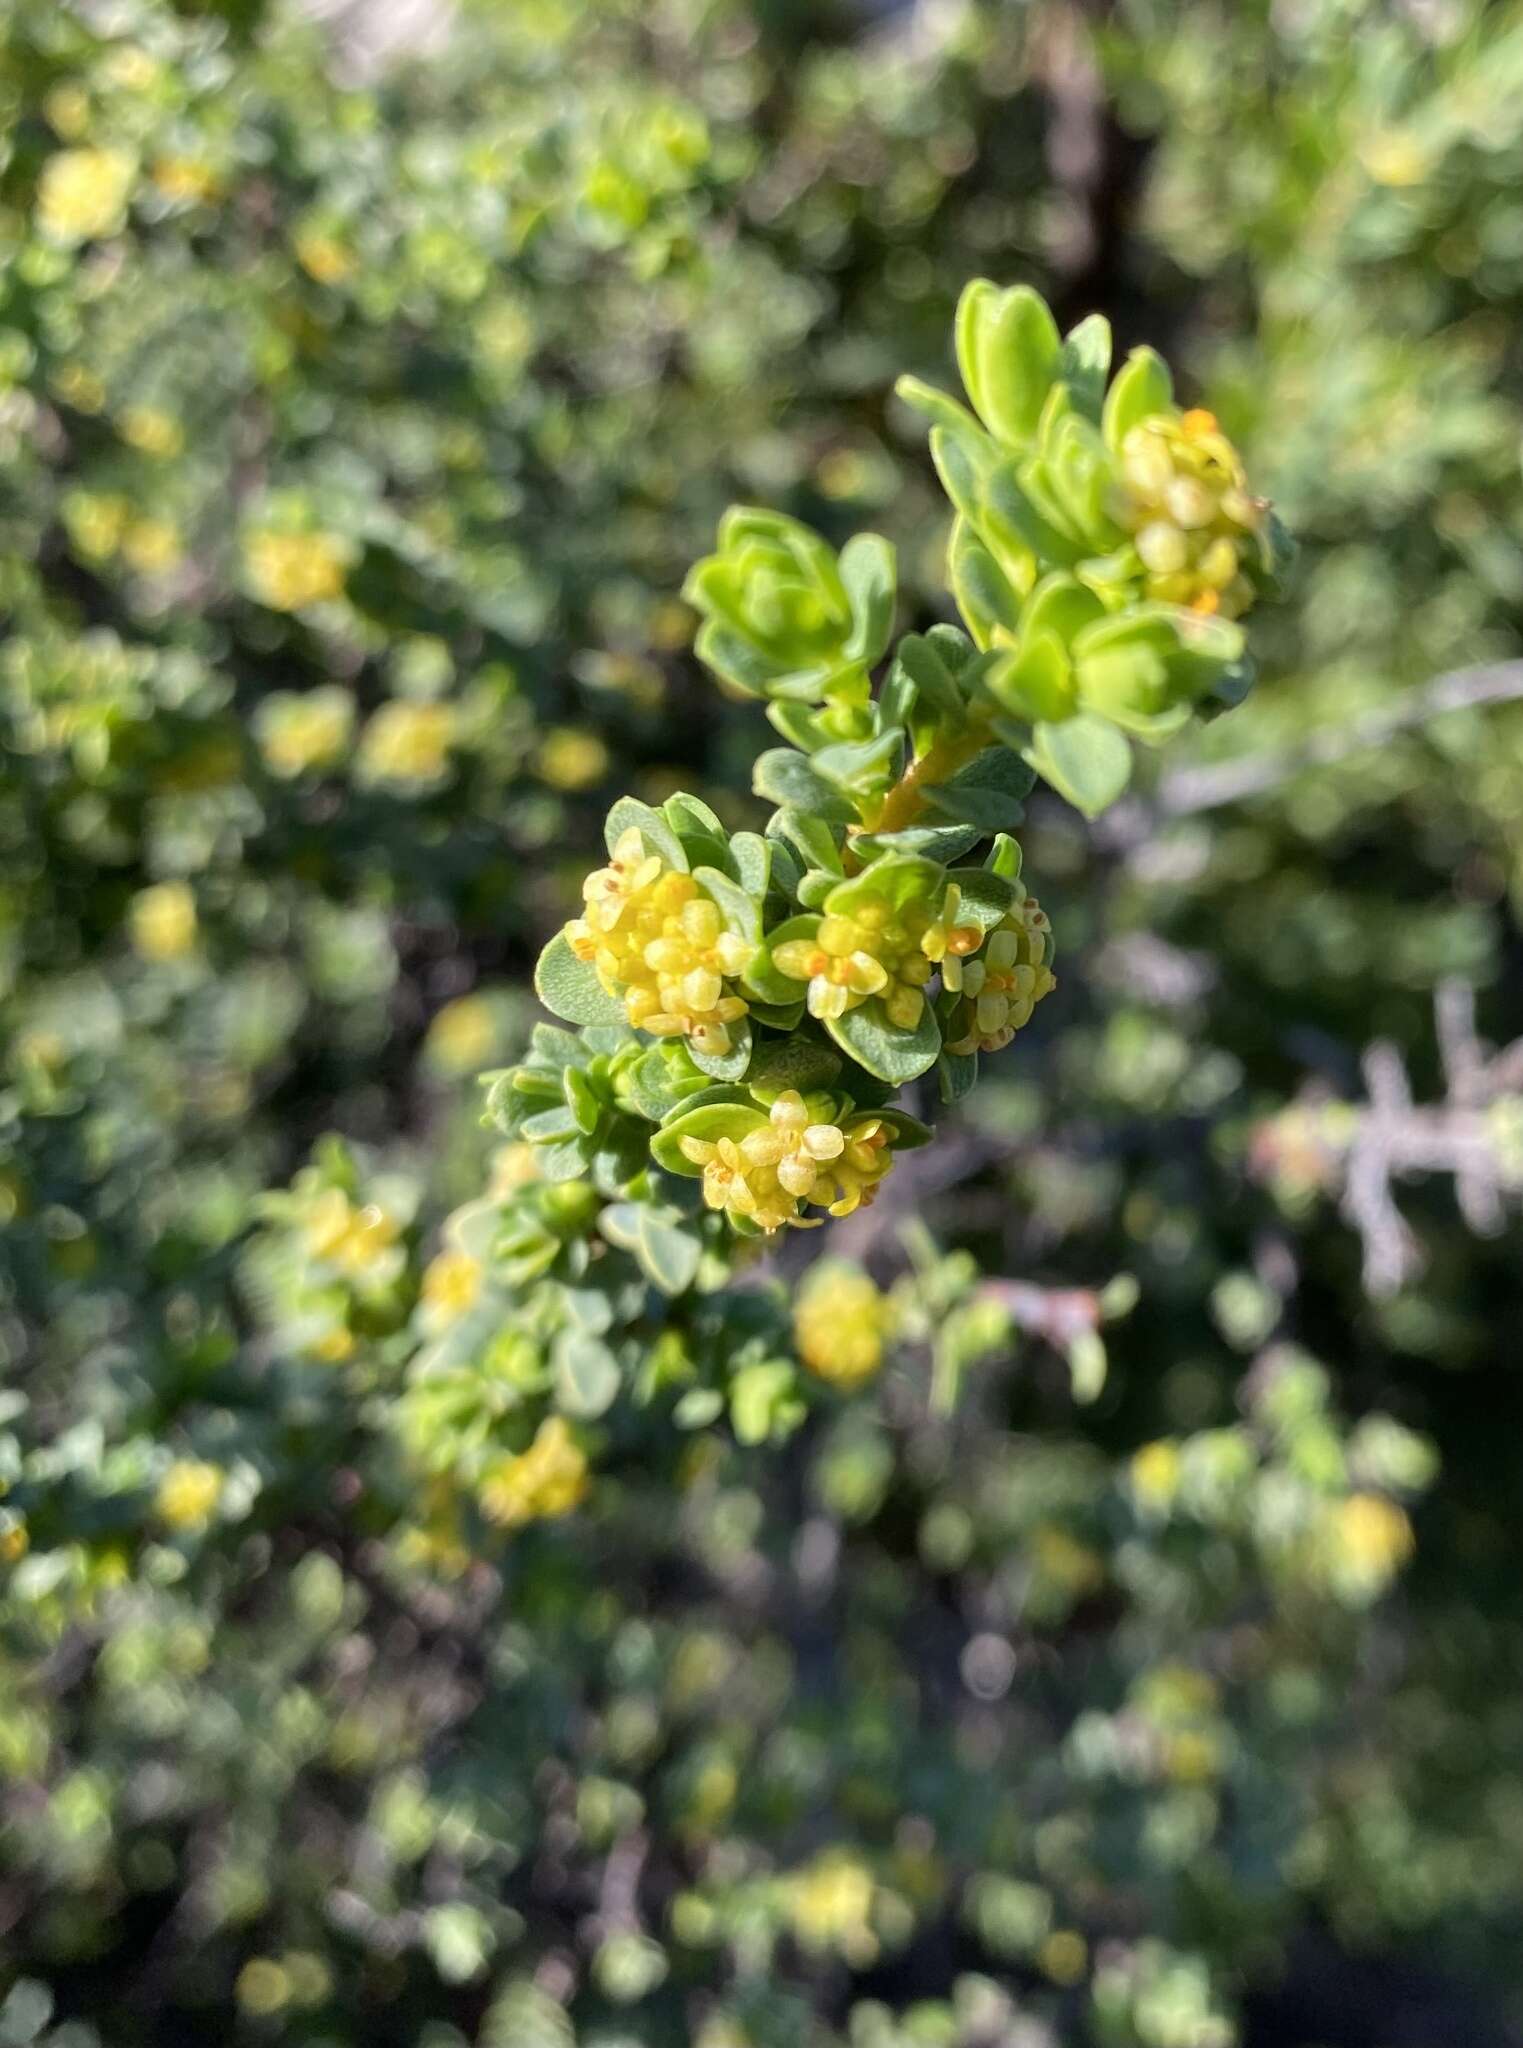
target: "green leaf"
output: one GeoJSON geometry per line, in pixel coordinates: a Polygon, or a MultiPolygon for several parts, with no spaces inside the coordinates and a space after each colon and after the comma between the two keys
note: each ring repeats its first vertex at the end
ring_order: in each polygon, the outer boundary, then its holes
{"type": "Polygon", "coordinates": [[[728,929],[733,935],[753,944],[759,943],[761,935],[761,904],[727,875],[712,867],[700,867],[694,871],[694,878],[713,900],[722,913],[728,929]]]}
{"type": "Polygon", "coordinates": [[[1094,817],[1122,794],[1130,777],[1131,753],[1125,736],[1105,720],[1088,716],[1080,716],[1055,724],[1037,724],[1026,759],[1049,784],[1087,816],[1094,817]]]}
{"type": "Polygon", "coordinates": [[[895,852],[881,856],[857,875],[837,884],[829,895],[830,910],[849,914],[862,905],[883,899],[895,908],[930,897],[942,887],[945,877],[940,864],[915,855],[895,852]]]}
{"type": "Polygon", "coordinates": [[[764,903],[770,885],[773,850],[773,843],[754,832],[737,832],[730,841],[730,867],[741,888],[758,904],[764,903]]]}
{"type": "Polygon", "coordinates": [[[610,1242],[632,1254],[654,1286],[669,1295],[680,1294],[693,1284],[702,1255],[701,1240],[687,1227],[680,1211],[647,1203],[626,1203],[606,1206],[599,1219],[600,1233],[610,1242]]]}
{"type": "Polygon", "coordinates": [[[583,1025],[625,1024],[627,1020],[623,1003],[603,989],[591,963],[578,960],[563,932],[552,939],[541,954],[535,970],[535,991],[547,1008],[567,1022],[583,1025]]]}
{"type": "Polygon", "coordinates": [[[966,1096],[977,1083],[978,1069],[978,1054],[960,1054],[944,1050],[938,1062],[938,1073],[941,1101],[949,1106],[966,1096]]]}
{"type": "Polygon", "coordinates": [[[1079,322],[1064,339],[1058,373],[1070,390],[1075,404],[1086,417],[1098,424],[1101,418],[1106,380],[1112,359],[1112,333],[1110,325],[1103,315],[1094,313],[1079,322]]]}
{"type": "MultiPolygon", "coordinates": [[[[1028,286],[1018,285],[978,304],[974,317],[972,338],[981,388],[975,402],[988,427],[1002,442],[1019,447],[1029,440],[1035,430],[1061,360],[1061,344],[1057,326],[1043,298],[1028,286]]],[[[959,308],[959,337],[961,341],[961,312],[959,308]]]]}
{"type": "Polygon", "coordinates": [[[963,867],[950,870],[949,880],[957,884],[960,894],[958,921],[975,923],[986,933],[994,928],[1008,913],[1015,899],[1015,883],[986,867],[963,867]]]}
{"type": "Polygon", "coordinates": [[[867,1072],[893,1085],[902,1085],[928,1070],[941,1052],[940,1032],[930,1003],[923,1004],[920,1021],[912,1032],[889,1023],[880,999],[875,997],[839,1018],[827,1021],[830,1036],[867,1072]]]}
{"type": "Polygon", "coordinates": [[[936,424],[947,428],[955,433],[978,433],[978,425],[973,416],[952,396],[908,374],[896,379],[895,394],[906,404],[936,424]]]}
{"type": "Polygon", "coordinates": [[[781,1091],[792,1088],[804,1093],[829,1086],[839,1078],[843,1067],[840,1057],[832,1048],[816,1039],[798,1037],[770,1043],[758,1049],[747,1083],[752,1089],[781,1091]]]}
{"type": "MultiPolygon", "coordinates": [[[[837,838],[824,818],[788,804],[778,812],[767,827],[769,836],[781,838],[797,851],[806,869],[820,869],[839,876],[844,872],[837,838]]],[[[832,794],[832,801],[842,802],[832,794]]]]}
{"type": "Polygon", "coordinates": [[[906,672],[919,698],[943,716],[954,718],[962,714],[965,700],[954,673],[944,657],[943,649],[933,637],[911,634],[902,639],[896,652],[895,667],[906,672]]]}
{"type": "Polygon", "coordinates": [[[552,1367],[557,1405],[565,1412],[588,1420],[606,1412],[617,1396],[621,1380],[617,1359],[606,1344],[584,1331],[567,1330],[558,1335],[552,1350],[552,1367]]]}
{"type": "Polygon", "coordinates": [[[1029,765],[1004,745],[985,748],[945,783],[924,790],[925,800],[937,811],[990,832],[1018,823],[1023,815],[1023,800],[1031,788],[1033,779],[1029,765]]]}
{"type": "Polygon", "coordinates": [[[1172,380],[1166,365],[1152,348],[1140,347],[1130,353],[1107,393],[1102,412],[1102,434],[1111,451],[1118,451],[1130,430],[1145,419],[1170,411],[1173,404],[1172,380]]]}
{"type": "Polygon", "coordinates": [[[779,806],[796,807],[820,819],[849,820],[854,808],[805,755],[790,748],[774,748],[765,751],[757,758],[753,771],[752,787],[756,794],[779,806]]]}
{"type": "Polygon", "coordinates": [[[995,838],[984,864],[989,871],[1003,877],[1013,883],[1019,880],[1022,868],[1022,850],[1018,842],[1007,833],[998,833],[995,838]]]}
{"type": "Polygon", "coordinates": [[[839,570],[850,604],[854,627],[843,651],[850,660],[871,666],[881,659],[891,635],[896,601],[896,554],[891,543],[877,534],[866,533],[855,536],[840,553],[839,570]]]}
{"type": "Polygon", "coordinates": [[[823,749],[813,757],[812,767],[830,783],[853,798],[869,800],[880,795],[896,781],[902,769],[904,750],[904,734],[898,730],[890,730],[866,741],[837,743],[823,749]]]}
{"type": "Polygon", "coordinates": [[[998,630],[1014,638],[1020,631],[1021,601],[1014,586],[998,562],[967,521],[960,519],[954,529],[948,556],[948,578],[959,609],[979,646],[987,647],[998,630]]]}
{"type": "Polygon", "coordinates": [[[872,859],[887,853],[903,853],[921,856],[941,864],[951,862],[973,848],[984,834],[977,825],[951,825],[910,827],[891,833],[863,833],[855,836],[852,842],[859,855],[872,859]]]}
{"type": "Polygon", "coordinates": [[[651,807],[632,797],[624,796],[612,806],[605,822],[605,839],[611,855],[618,841],[631,826],[638,828],[648,853],[656,855],[671,868],[686,873],[688,861],[680,840],[667,819],[651,807]]]}
{"type": "Polygon", "coordinates": [[[795,978],[782,974],[775,966],[772,956],[777,946],[794,939],[812,940],[818,931],[820,920],[818,914],[806,913],[785,920],[766,934],[762,949],[754,959],[741,982],[748,995],[753,993],[765,1003],[790,1005],[803,994],[803,984],[795,978]]]}
{"type": "Polygon", "coordinates": [[[688,1177],[701,1177],[702,1169],[681,1150],[681,1140],[688,1137],[712,1144],[725,1136],[739,1141],[765,1122],[765,1117],[753,1104],[740,1102],[717,1102],[684,1109],[666,1123],[651,1140],[651,1154],[656,1163],[668,1172],[688,1177]]]}

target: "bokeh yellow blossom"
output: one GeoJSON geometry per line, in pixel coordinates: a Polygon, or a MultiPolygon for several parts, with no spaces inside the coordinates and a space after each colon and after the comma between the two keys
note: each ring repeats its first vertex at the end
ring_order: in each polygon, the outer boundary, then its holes
{"type": "Polygon", "coordinates": [[[881,1369],[889,1317],[888,1301],[866,1272],[844,1260],[825,1259],[810,1267],[796,1297],[793,1316],[794,1334],[800,1358],[814,1375],[846,1391],[857,1389],[881,1369]]]}
{"type": "Polygon", "coordinates": [[[162,1476],[155,1497],[155,1510],[160,1520],[171,1529],[182,1531],[199,1527],[209,1519],[221,1498],[226,1477],[219,1466],[200,1460],[184,1459],[173,1462],[162,1476]]]}
{"type": "Polygon", "coordinates": [[[71,245],[115,233],[124,223],[127,202],[136,168],[132,156],[122,149],[110,147],[80,147],[63,150],[51,156],[44,165],[38,182],[37,217],[41,230],[55,241],[71,245]]]}
{"type": "Polygon", "coordinates": [[[184,880],[171,880],[148,887],[133,897],[129,912],[129,926],[132,945],[142,959],[160,963],[181,959],[194,948],[198,934],[198,919],[194,892],[184,880]]]}
{"type": "Polygon", "coordinates": [[[555,1415],[542,1422],[530,1447],[525,1452],[500,1460],[485,1477],[480,1488],[481,1509],[488,1520],[503,1526],[514,1527],[535,1519],[557,1518],[573,1511],[585,1497],[590,1483],[586,1458],[563,1417],[555,1415]]]}
{"type": "Polygon", "coordinates": [[[291,533],[264,529],[248,533],[243,544],[245,568],[250,589],[261,602],[275,610],[294,613],[315,604],[339,599],[345,589],[346,551],[335,538],[320,532],[291,533]]]}
{"type": "Polygon", "coordinates": [[[447,772],[455,729],[455,714],[451,704],[435,701],[394,700],[380,707],[367,722],[359,744],[359,769],[364,780],[412,791],[437,783],[447,772]]]}
{"type": "Polygon", "coordinates": [[[356,710],[351,692],[340,685],[327,685],[305,692],[275,692],[263,700],[255,714],[255,732],[265,765],[278,777],[289,779],[332,766],[344,757],[353,729],[356,710]]]}

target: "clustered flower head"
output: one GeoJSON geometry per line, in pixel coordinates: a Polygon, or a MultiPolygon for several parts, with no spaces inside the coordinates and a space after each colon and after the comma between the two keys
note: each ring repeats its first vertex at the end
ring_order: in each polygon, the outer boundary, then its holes
{"type": "Polygon", "coordinates": [[[813,1227],[822,1219],[802,1216],[800,1204],[819,1206],[838,1218],[871,1201],[892,1164],[891,1133],[881,1116],[846,1114],[827,1096],[802,1097],[797,1090],[784,1090],[765,1110],[737,1105],[727,1113],[731,1128],[711,1138],[692,1134],[678,1135],[682,1157],[701,1169],[705,1204],[771,1234],[784,1226],[813,1227]]]}
{"type": "Polygon", "coordinates": [[[1051,930],[1048,918],[1034,898],[1027,897],[1011,909],[989,934],[974,957],[959,963],[956,978],[947,982],[961,998],[949,1017],[947,1050],[959,1054],[1000,1052],[1030,1019],[1036,1005],[1057,986],[1051,967],[1051,930]]]}
{"type": "Polygon", "coordinates": [[[608,865],[590,875],[584,884],[585,912],[566,927],[566,937],[577,958],[592,963],[605,990],[622,997],[629,1024],[656,1037],[687,1037],[699,1051],[722,1056],[731,1049],[731,1027],[747,1014],[748,1004],[726,982],[747,967],[754,949],[725,928],[721,912],[692,876],[667,867],[658,856],[646,853],[639,828],[632,826],[619,836],[608,865]]]}
{"type": "Polygon", "coordinates": [[[588,1461],[563,1416],[551,1415],[541,1423],[528,1450],[504,1458],[489,1470],[478,1489],[482,1513],[492,1522],[511,1529],[536,1519],[556,1518],[572,1512],[585,1497],[589,1484],[588,1461]]]}
{"type": "Polygon", "coordinates": [[[949,882],[938,904],[924,898],[896,906],[888,897],[857,895],[849,911],[827,911],[813,936],[783,941],[773,952],[774,963],[782,974],[807,983],[808,1012],[820,1020],[839,1018],[873,996],[881,997],[886,1018],[893,1024],[913,1031],[925,1005],[925,989],[940,966],[945,986],[956,987],[957,962],[977,948],[983,935],[978,925],[958,923],[959,886],[949,882]]]}
{"type": "Polygon", "coordinates": [[[1130,534],[1146,574],[1145,590],[1150,598],[1202,614],[1238,618],[1252,606],[1257,592],[1247,566],[1267,575],[1270,565],[1266,502],[1249,494],[1242,459],[1212,413],[1196,407],[1180,415],[1156,414],[1132,426],[1121,443],[1117,517],[1130,534]]]}

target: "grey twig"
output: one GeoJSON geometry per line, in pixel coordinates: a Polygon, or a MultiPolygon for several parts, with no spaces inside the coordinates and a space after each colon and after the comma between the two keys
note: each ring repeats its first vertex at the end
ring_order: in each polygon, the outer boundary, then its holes
{"type": "Polygon", "coordinates": [[[1505,1227],[1508,1200],[1523,1196],[1523,1165],[1499,1129],[1494,1107],[1523,1089],[1523,1040],[1490,1054],[1474,1032],[1474,990],[1448,981],[1435,994],[1436,1028],[1447,1091],[1438,1103],[1417,1104],[1398,1049],[1382,1040],[1367,1048],[1362,1063],[1367,1101],[1356,1105],[1337,1104],[1309,1093],[1289,1113],[1265,1126],[1256,1150],[1271,1172],[1290,1155],[1326,1187],[1341,1188],[1341,1211],[1362,1239],[1365,1288],[1374,1297],[1389,1297],[1414,1277],[1424,1263],[1420,1244],[1400,1213],[1394,1184],[1410,1176],[1450,1175],[1466,1227],[1481,1237],[1495,1235],[1505,1227]]]}
{"type": "Polygon", "coordinates": [[[1446,712],[1523,699],[1523,660],[1474,666],[1450,672],[1349,723],[1313,733],[1299,745],[1221,762],[1181,768],[1162,776],[1156,798],[1156,811],[1167,819],[1218,808],[1262,794],[1312,768],[1332,765],[1350,756],[1377,748],[1395,734],[1421,725],[1446,712]]]}

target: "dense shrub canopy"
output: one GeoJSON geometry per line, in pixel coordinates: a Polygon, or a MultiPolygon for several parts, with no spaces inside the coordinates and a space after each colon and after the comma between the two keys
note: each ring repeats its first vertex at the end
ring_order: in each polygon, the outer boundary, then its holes
{"type": "Polygon", "coordinates": [[[745,0],[464,4],[431,47],[370,69],[290,7],[16,0],[0,29],[0,1349],[0,2041],[77,2048],[121,2038],[805,2048],[1084,2042],[1162,2048],[1381,2039],[1358,2000],[1410,2038],[1505,2039],[1521,1921],[1519,1549],[1511,1522],[1523,1082],[1502,1041],[1516,1009],[1523,762],[1519,307],[1523,300],[1523,15],[1513,4],[1220,6],[807,8],[745,0]],[[909,1095],[940,1127],[863,1208],[729,1272],[715,1235],[600,1222],[628,1273],[619,1346],[535,1291],[586,1243],[591,1189],[544,1173],[483,1111],[479,1074],[535,1061],[533,961],[576,909],[613,800],[690,793],[736,836],[765,826],[752,763],[778,736],[694,652],[721,513],[735,500],[896,548],[900,632],[946,626],[947,503],[898,375],[948,387],[953,307],[976,275],[1040,288],[1066,330],[1092,312],[1170,356],[1184,400],[1216,415],[1301,545],[1286,602],[1252,620],[1261,682],[1231,714],[1174,740],[1095,825],[1049,789],[1027,799],[1021,848],[1059,945],[1059,983],[956,1108],[909,1095]]]}

